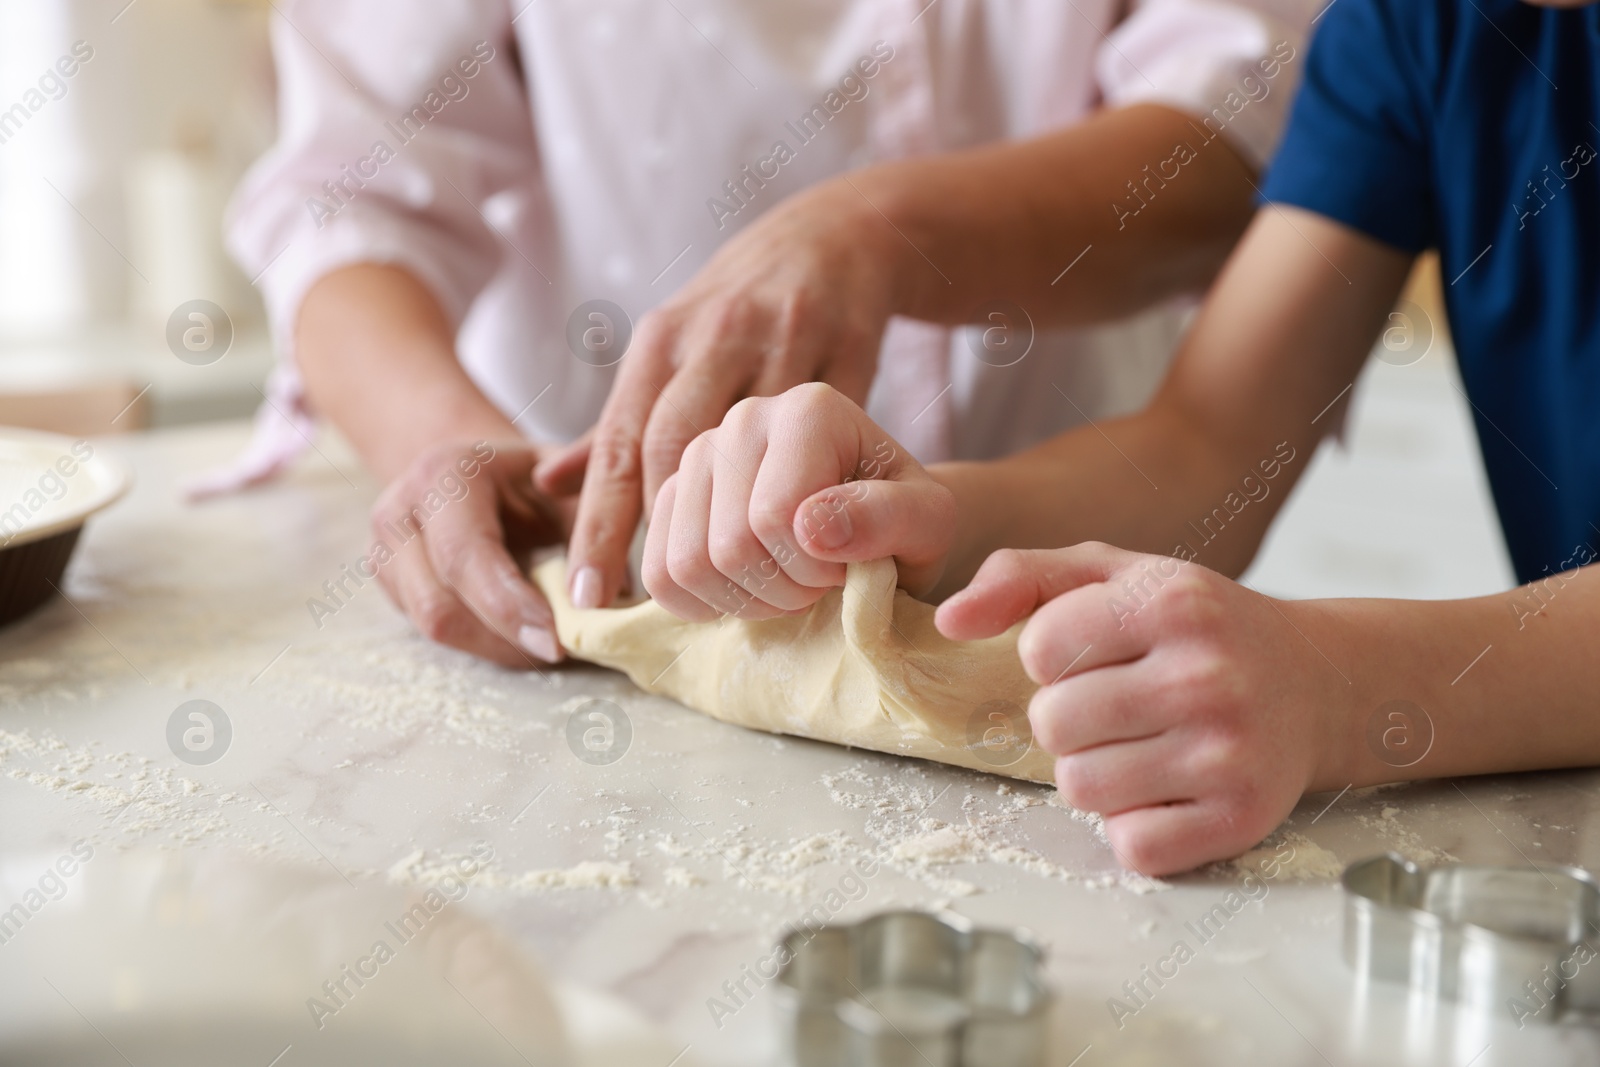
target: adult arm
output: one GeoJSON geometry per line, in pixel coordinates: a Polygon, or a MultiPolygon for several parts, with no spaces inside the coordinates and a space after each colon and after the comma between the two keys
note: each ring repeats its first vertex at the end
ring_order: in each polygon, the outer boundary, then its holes
{"type": "Polygon", "coordinates": [[[563,535],[555,509],[531,489],[536,453],[469,380],[456,359],[453,340],[460,322],[505,255],[503,239],[485,220],[480,203],[527,180],[536,166],[526,94],[510,53],[509,8],[486,2],[443,8],[416,0],[379,4],[366,0],[286,1],[273,13],[272,32],[280,83],[280,140],[246,178],[230,210],[230,245],[248,274],[260,279],[292,404],[318,410],[344,432],[386,487],[373,512],[374,537],[385,545],[377,576],[391,595],[427,636],[511,666],[560,657],[548,608],[515,566],[513,550],[563,535]]]}
{"type": "Polygon", "coordinates": [[[359,263],[326,274],[313,285],[302,303],[295,337],[299,368],[310,400],[343,431],[386,487],[371,512],[373,536],[394,554],[377,566],[380,583],[426,637],[514,668],[561,659],[549,606],[527,580],[515,553],[562,537],[565,523],[556,506],[533,489],[532,473],[539,454],[467,376],[455,355],[452,327],[428,288],[403,267],[359,263]]]}
{"type": "Polygon", "coordinates": [[[1040,325],[1083,324],[1120,317],[1176,292],[1201,288],[1210,281],[1250,217],[1252,169],[1224,136],[1205,141],[1203,128],[1186,113],[1161,104],[1139,104],[1098,113],[1071,128],[1033,140],[878,166],[825,182],[783,203],[728,243],[682,292],[645,318],[592,438],[542,464],[539,483],[549,491],[570,491],[584,479],[569,557],[575,604],[609,603],[624,581],[626,554],[644,503],[653,500],[690,440],[712,426],[743,396],[774,394],[806,381],[823,381],[861,402],[871,381],[883,328],[896,313],[945,323],[965,323],[985,301],[1002,298],[1023,305],[1040,325]],[[1128,185],[1163,167],[1175,178],[1152,180],[1142,201],[1128,185]]]}

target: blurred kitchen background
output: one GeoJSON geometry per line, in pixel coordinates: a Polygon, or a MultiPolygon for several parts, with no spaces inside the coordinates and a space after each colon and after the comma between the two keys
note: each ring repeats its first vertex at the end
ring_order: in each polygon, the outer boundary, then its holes
{"type": "Polygon", "coordinates": [[[246,167],[270,144],[273,134],[273,72],[267,38],[269,3],[228,0],[0,0],[0,423],[86,435],[248,415],[261,400],[256,390],[271,362],[258,299],[223,249],[220,219],[227,196],[246,167]],[[233,343],[218,361],[198,366],[175,358],[166,341],[167,322],[177,307],[199,298],[223,307],[233,326],[233,343]],[[61,77],[58,61],[88,54],[70,77],[61,77]]]}

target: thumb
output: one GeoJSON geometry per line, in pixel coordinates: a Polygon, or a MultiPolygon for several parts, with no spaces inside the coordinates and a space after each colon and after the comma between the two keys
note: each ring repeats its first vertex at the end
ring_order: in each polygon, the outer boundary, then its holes
{"type": "Polygon", "coordinates": [[[793,532],[806,553],[817,559],[830,562],[853,562],[894,557],[905,571],[941,566],[952,542],[955,524],[955,499],[950,490],[928,476],[904,480],[862,480],[826,489],[812,495],[798,506],[793,521],[793,532]]]}
{"type": "Polygon", "coordinates": [[[996,636],[1030,615],[1041,605],[1063,594],[1087,584],[1106,580],[1138,555],[1094,541],[1067,548],[1050,550],[997,550],[986,559],[968,586],[941,605],[934,620],[940,632],[953,640],[974,640],[996,636]]]}

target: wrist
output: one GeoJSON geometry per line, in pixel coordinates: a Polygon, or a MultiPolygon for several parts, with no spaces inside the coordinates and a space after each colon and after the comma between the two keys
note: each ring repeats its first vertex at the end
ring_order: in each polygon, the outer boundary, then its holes
{"type": "Polygon", "coordinates": [[[454,444],[469,446],[486,441],[501,447],[507,443],[528,443],[506,417],[483,397],[477,396],[443,403],[422,404],[385,425],[386,432],[369,440],[362,449],[368,462],[385,481],[393,480],[431,449],[454,444]]]}
{"type": "Polygon", "coordinates": [[[1310,716],[1312,749],[1307,770],[1307,792],[1335,791],[1351,786],[1371,785],[1404,777],[1400,772],[1387,773],[1395,764],[1385,765],[1368,744],[1368,720],[1396,691],[1386,666],[1375,672],[1366,667],[1393,661],[1394,651],[1379,620],[1366,617],[1365,609],[1384,602],[1348,599],[1273,601],[1306,641],[1311,697],[1305,702],[1310,716]],[[1374,639],[1389,649],[1374,656],[1370,646],[1374,639]]]}
{"type": "Polygon", "coordinates": [[[900,315],[915,317],[925,302],[921,292],[931,271],[918,249],[927,243],[919,234],[920,227],[909,207],[913,197],[893,164],[876,166],[831,179],[816,189],[817,196],[827,198],[827,216],[835,220],[835,230],[844,246],[852,252],[869,277],[875,277],[885,288],[885,316],[900,315]]]}

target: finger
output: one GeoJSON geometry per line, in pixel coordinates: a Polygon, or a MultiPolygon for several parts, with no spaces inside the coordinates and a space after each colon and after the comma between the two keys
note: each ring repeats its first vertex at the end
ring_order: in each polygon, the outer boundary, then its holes
{"type": "Polygon", "coordinates": [[[552,451],[540,459],[534,474],[535,487],[541,492],[551,496],[572,496],[581,490],[591,450],[594,432],[592,428],[575,441],[552,451]]]}
{"type": "Polygon", "coordinates": [[[415,541],[400,549],[392,560],[379,569],[383,585],[400,608],[428,640],[461,650],[506,667],[527,669],[530,656],[494,632],[434,575],[426,552],[421,544],[415,541]]]}
{"type": "MultiPolygon", "coordinates": [[[[787,293],[769,321],[766,343],[766,355],[748,391],[751,396],[775,396],[796,385],[815,380],[830,361],[844,358],[845,336],[833,326],[834,309],[817,306],[817,298],[802,287],[787,293]]],[[[858,360],[870,365],[871,359],[858,360]]]]}
{"type": "Polygon", "coordinates": [[[673,375],[665,356],[670,337],[666,327],[642,328],[636,359],[625,359],[593,434],[568,553],[569,597],[576,608],[598,608],[611,602],[626,581],[627,557],[643,507],[641,447],[646,424],[661,389],[673,375]]]}
{"type": "MultiPolygon", "coordinates": [[[[829,588],[844,584],[846,562],[876,556],[827,554],[808,547],[813,537],[820,537],[819,547],[850,536],[851,517],[846,511],[864,491],[863,483],[848,478],[891,479],[911,469],[921,469],[854,404],[831,388],[818,384],[795,388],[761,410],[768,410],[767,453],[780,461],[761,464],[751,495],[750,519],[757,537],[795,582],[812,588],[829,588]]],[[[730,421],[743,409],[742,405],[730,413],[730,421]]]]}
{"type": "Polygon", "coordinates": [[[642,449],[644,499],[650,503],[662,482],[677,470],[686,447],[702,433],[718,427],[731,406],[741,397],[749,381],[748,370],[732,351],[722,348],[699,360],[688,362],[693,356],[686,357],[685,364],[662,389],[645,428],[642,449]]]}
{"type": "Polygon", "coordinates": [[[1170,731],[1149,738],[1103,745],[1058,757],[1055,768],[1056,783],[1063,799],[1073,807],[1110,816],[1140,807],[1191,800],[1200,795],[1207,784],[1196,779],[1180,738],[1170,731]]]}
{"type": "Polygon", "coordinates": [[[819,559],[846,562],[892,557],[910,566],[923,566],[943,558],[948,550],[955,519],[955,499],[948,489],[927,477],[905,481],[883,480],[859,481],[823,490],[802,502],[794,515],[794,532],[809,554],[819,559]]]}
{"type": "Polygon", "coordinates": [[[703,622],[712,621],[720,615],[692,593],[684,589],[671,577],[667,561],[671,527],[679,475],[675,475],[666,481],[657,495],[647,534],[641,569],[641,577],[646,589],[654,600],[674,615],[689,621],[703,622]]]}
{"type": "Polygon", "coordinates": [[[554,616],[542,595],[532,586],[507,550],[498,523],[485,522],[483,516],[460,507],[440,513],[424,530],[425,547],[433,573],[490,629],[508,643],[520,647],[544,662],[557,662],[564,657],[555,637],[554,616]]]}
{"type": "Polygon", "coordinates": [[[714,435],[705,435],[692,443],[677,478],[667,543],[667,572],[672,581],[718,615],[727,614],[750,620],[774,617],[779,612],[724,576],[711,560],[709,541],[710,516],[713,494],[714,466],[714,435]]]}
{"type": "Polygon", "coordinates": [[[1099,543],[1089,542],[1065,549],[1045,550],[1004,549],[989,555],[968,587],[941,604],[935,619],[940,632],[954,640],[971,640],[989,637],[1002,633],[1048,600],[1087,583],[1107,580],[1122,565],[1138,558],[1136,554],[1099,543]]]}
{"type": "Polygon", "coordinates": [[[1028,715],[1033,737],[1040,748],[1060,756],[1105,744],[1133,741],[1154,736],[1166,729],[1172,720],[1159,695],[1151,693],[1139,666],[1128,664],[1107,667],[1041,687],[1029,701],[1028,715]]]}
{"type": "Polygon", "coordinates": [[[1220,800],[1211,799],[1132,809],[1106,818],[1104,828],[1108,841],[1121,862],[1136,872],[1152,877],[1185,872],[1209,862],[1238,855],[1256,845],[1259,835],[1247,832],[1227,817],[1220,800]]]}
{"type": "Polygon", "coordinates": [[[541,503],[529,490],[534,456],[532,450],[508,452],[499,457],[491,474],[475,489],[470,486],[425,521],[421,538],[433,574],[495,632],[509,643],[523,648],[548,663],[564,658],[556,640],[553,616],[549,606],[517,564],[507,546],[502,511],[520,526],[533,521],[541,503]]]}
{"type": "MultiPolygon", "coordinates": [[[[767,452],[762,432],[731,432],[746,420],[731,418],[717,434],[711,460],[714,470],[708,528],[708,544],[711,560],[719,573],[775,613],[802,610],[819,600],[824,590],[801,586],[785,573],[774,553],[769,553],[751,528],[752,475],[771,457],[773,463],[782,464],[786,460],[767,452]]],[[[740,618],[757,618],[750,610],[740,610],[740,618]]]]}
{"type": "Polygon", "coordinates": [[[1111,665],[1135,661],[1149,651],[1153,642],[1146,628],[1127,625],[1131,613],[1116,593],[1116,587],[1106,582],[1093,582],[1055,597],[1034,612],[1019,635],[1017,650],[1025,671],[1038,685],[1049,686],[1111,665]]]}

